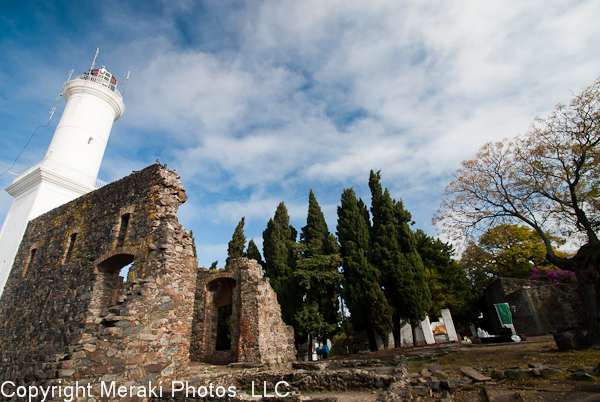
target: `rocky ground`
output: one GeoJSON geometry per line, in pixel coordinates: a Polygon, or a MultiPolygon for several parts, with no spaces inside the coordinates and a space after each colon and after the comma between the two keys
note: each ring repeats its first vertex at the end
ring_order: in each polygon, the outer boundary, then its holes
{"type": "MultiPolygon", "coordinates": [[[[394,349],[371,353],[333,358],[313,363],[297,363],[291,372],[277,373],[258,367],[247,369],[239,367],[212,366],[204,370],[204,380],[218,378],[223,382],[227,377],[238,385],[240,399],[260,401],[262,396],[252,395],[249,391],[251,382],[266,384],[269,390],[277,381],[284,380],[291,384],[290,395],[279,400],[286,401],[371,402],[404,401],[476,402],[551,401],[600,401],[600,351],[590,350],[560,352],[550,336],[533,338],[519,343],[489,344],[454,343],[410,348],[394,349]]],[[[271,395],[261,400],[275,401],[280,399],[271,395]]]]}
{"type": "MultiPolygon", "coordinates": [[[[530,339],[519,343],[485,344],[454,343],[412,348],[387,350],[371,353],[364,356],[384,360],[400,355],[407,357],[409,364],[411,390],[409,397],[403,399],[416,401],[493,402],[532,401],[558,401],[562,402],[579,401],[600,401],[600,350],[587,350],[560,352],[551,336],[529,338],[530,339]]],[[[319,398],[336,398],[340,401],[349,401],[354,399],[344,399],[344,394],[331,393],[320,393],[319,398]]],[[[364,401],[385,400],[385,389],[375,399],[369,391],[364,392],[364,401]]],[[[361,358],[355,355],[351,358],[361,358]]]]}

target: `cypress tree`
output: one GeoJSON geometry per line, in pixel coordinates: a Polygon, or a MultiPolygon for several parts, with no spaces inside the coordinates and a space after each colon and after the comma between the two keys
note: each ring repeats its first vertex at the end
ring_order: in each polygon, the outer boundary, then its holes
{"type": "Polygon", "coordinates": [[[371,236],[373,255],[373,263],[382,273],[385,294],[388,300],[393,307],[393,334],[396,345],[400,345],[400,318],[410,319],[413,326],[424,318],[430,306],[430,294],[422,261],[417,251],[415,237],[408,224],[411,219],[410,213],[404,209],[401,201],[396,201],[392,199],[387,189],[383,190],[380,181],[380,172],[375,173],[371,170],[369,184],[372,195],[372,205],[373,225],[371,231],[371,236]]]}
{"type": "Polygon", "coordinates": [[[399,345],[400,341],[399,337],[400,333],[399,323],[401,315],[405,314],[403,303],[403,292],[406,285],[406,273],[403,269],[403,257],[398,244],[398,237],[396,221],[394,217],[394,202],[386,188],[384,192],[380,183],[380,172],[375,173],[371,170],[369,181],[372,196],[371,211],[373,219],[373,224],[371,228],[371,240],[374,266],[382,273],[382,281],[385,294],[393,309],[393,329],[395,342],[399,345]]]}
{"type": "Polygon", "coordinates": [[[337,295],[339,291],[339,286],[342,276],[338,269],[341,264],[341,259],[339,255],[339,247],[334,236],[329,233],[324,216],[314,194],[311,189],[309,196],[309,203],[307,219],[307,225],[302,228],[300,236],[300,242],[301,256],[296,274],[303,288],[305,296],[303,308],[295,315],[306,335],[316,335],[322,340],[327,339],[335,329],[340,318],[339,313],[339,301],[337,295]]]}
{"type": "Polygon", "coordinates": [[[245,244],[246,240],[244,232],[245,217],[242,217],[235,230],[232,239],[228,244],[228,257],[226,261],[226,265],[230,263],[228,262],[232,259],[244,257],[244,252],[245,244]]]}
{"type": "Polygon", "coordinates": [[[326,240],[329,234],[326,222],[324,216],[313,192],[311,188],[309,195],[309,202],[307,220],[307,225],[301,229],[300,242],[306,246],[305,250],[303,254],[307,257],[324,254],[324,248],[326,240]]]}
{"type": "Polygon", "coordinates": [[[411,222],[411,214],[403,208],[402,200],[395,203],[395,217],[397,226],[398,240],[400,250],[404,257],[405,265],[404,265],[406,281],[405,286],[402,291],[404,304],[403,305],[404,318],[408,318],[414,324],[424,319],[432,305],[431,300],[431,295],[428,284],[424,265],[421,257],[418,252],[417,245],[417,239],[415,233],[410,229],[409,222],[411,222]]]}
{"type": "Polygon", "coordinates": [[[257,261],[260,265],[264,267],[264,263],[262,259],[261,255],[256,245],[253,240],[254,239],[251,239],[248,244],[246,255],[248,259],[253,259],[257,261]]]}
{"type": "Polygon", "coordinates": [[[296,269],[297,251],[297,246],[296,242],[297,232],[289,223],[289,217],[285,205],[282,201],[277,207],[274,218],[270,219],[263,234],[263,253],[265,261],[264,269],[277,296],[282,312],[282,318],[286,324],[294,326],[295,329],[299,328],[294,316],[299,309],[302,302],[302,294],[300,290],[299,281],[294,274],[296,269]]]}
{"type": "Polygon", "coordinates": [[[432,304],[429,311],[429,317],[439,316],[441,308],[447,308],[451,310],[454,322],[457,327],[474,321],[477,317],[477,298],[470,288],[471,282],[457,260],[453,258],[455,252],[452,245],[429,236],[419,229],[415,234],[417,241],[417,250],[422,259],[432,299],[432,304]]]}
{"type": "Polygon", "coordinates": [[[353,189],[344,189],[341,198],[341,205],[337,208],[338,215],[337,234],[340,245],[340,253],[343,259],[343,271],[342,294],[351,314],[350,320],[354,328],[360,331],[365,330],[368,336],[371,350],[377,349],[373,330],[377,330],[380,334],[388,334],[392,327],[391,314],[391,309],[380,285],[381,275],[380,271],[373,266],[370,246],[368,210],[362,200],[357,200],[353,189]]]}
{"type": "Polygon", "coordinates": [[[190,230],[190,236],[192,243],[193,256],[196,258],[198,257],[197,255],[197,251],[195,242],[195,238],[193,232],[193,230],[190,230]]]}

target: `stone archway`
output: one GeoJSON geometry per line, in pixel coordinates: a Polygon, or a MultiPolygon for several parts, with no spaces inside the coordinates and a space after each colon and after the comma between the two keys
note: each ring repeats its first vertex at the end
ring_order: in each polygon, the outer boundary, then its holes
{"type": "Polygon", "coordinates": [[[202,308],[198,309],[195,321],[195,328],[193,336],[191,350],[191,359],[216,364],[225,364],[237,361],[238,357],[239,323],[240,306],[237,288],[238,283],[234,278],[225,276],[213,276],[206,281],[199,296],[202,300],[196,300],[202,308]]]}
{"type": "Polygon", "coordinates": [[[103,309],[117,302],[123,294],[124,288],[124,278],[119,275],[122,268],[133,263],[136,259],[137,253],[136,249],[129,247],[121,247],[104,254],[95,261],[94,268],[96,275],[96,280],[93,287],[92,298],[90,302],[89,309],[95,316],[100,315],[103,309]]]}

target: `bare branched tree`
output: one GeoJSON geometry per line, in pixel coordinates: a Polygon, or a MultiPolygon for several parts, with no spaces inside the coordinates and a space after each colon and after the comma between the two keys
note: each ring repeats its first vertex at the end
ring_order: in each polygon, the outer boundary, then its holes
{"type": "Polygon", "coordinates": [[[558,104],[552,114],[546,119],[537,118],[527,133],[514,139],[484,145],[478,153],[476,160],[462,161],[462,167],[455,174],[455,180],[449,184],[444,193],[445,197],[433,221],[441,224],[444,231],[455,238],[471,239],[491,227],[501,224],[524,222],[536,231],[545,244],[548,260],[560,268],[575,272],[588,321],[588,339],[591,345],[600,347],[600,244],[598,236],[600,221],[600,153],[600,79],[576,96],[569,104],[558,104]],[[552,236],[561,237],[578,245],[579,249],[573,258],[560,258],[553,248],[552,236]]]}

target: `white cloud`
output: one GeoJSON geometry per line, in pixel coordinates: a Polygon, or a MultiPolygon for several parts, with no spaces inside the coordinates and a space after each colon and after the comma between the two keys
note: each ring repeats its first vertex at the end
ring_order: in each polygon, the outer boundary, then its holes
{"type": "MultiPolygon", "coordinates": [[[[199,240],[211,256],[210,244],[226,245],[240,216],[247,216],[248,233],[259,236],[280,201],[285,201],[295,223],[305,219],[308,188],[319,186],[331,231],[335,225],[335,205],[343,187],[358,186],[365,190],[369,169],[382,169],[383,181],[395,197],[409,200],[421,221],[429,220],[446,182],[463,159],[473,158],[480,145],[525,131],[535,116],[547,114],[558,101],[565,101],[599,75],[600,57],[595,44],[600,43],[599,2],[590,1],[425,1],[421,2],[357,1],[302,1],[258,2],[232,11],[219,5],[210,5],[223,29],[202,31],[204,25],[218,23],[206,20],[208,14],[195,14],[195,3],[183,0],[175,4],[163,2],[164,16],[121,12],[102,21],[108,25],[98,35],[117,29],[124,34],[100,50],[112,72],[132,71],[125,98],[127,112],[116,124],[102,172],[112,179],[160,159],[179,171],[190,198],[179,215],[188,228],[209,224],[220,234],[199,240]],[[197,23],[184,33],[179,22],[183,15],[197,23]]],[[[36,64],[57,77],[65,75],[28,49],[12,52],[35,80],[20,85],[17,96],[1,103],[16,111],[29,98],[49,83],[35,74],[36,64]]],[[[0,78],[9,76],[0,66],[0,78]]],[[[72,39],[60,38],[73,47],[72,39]]]]}

